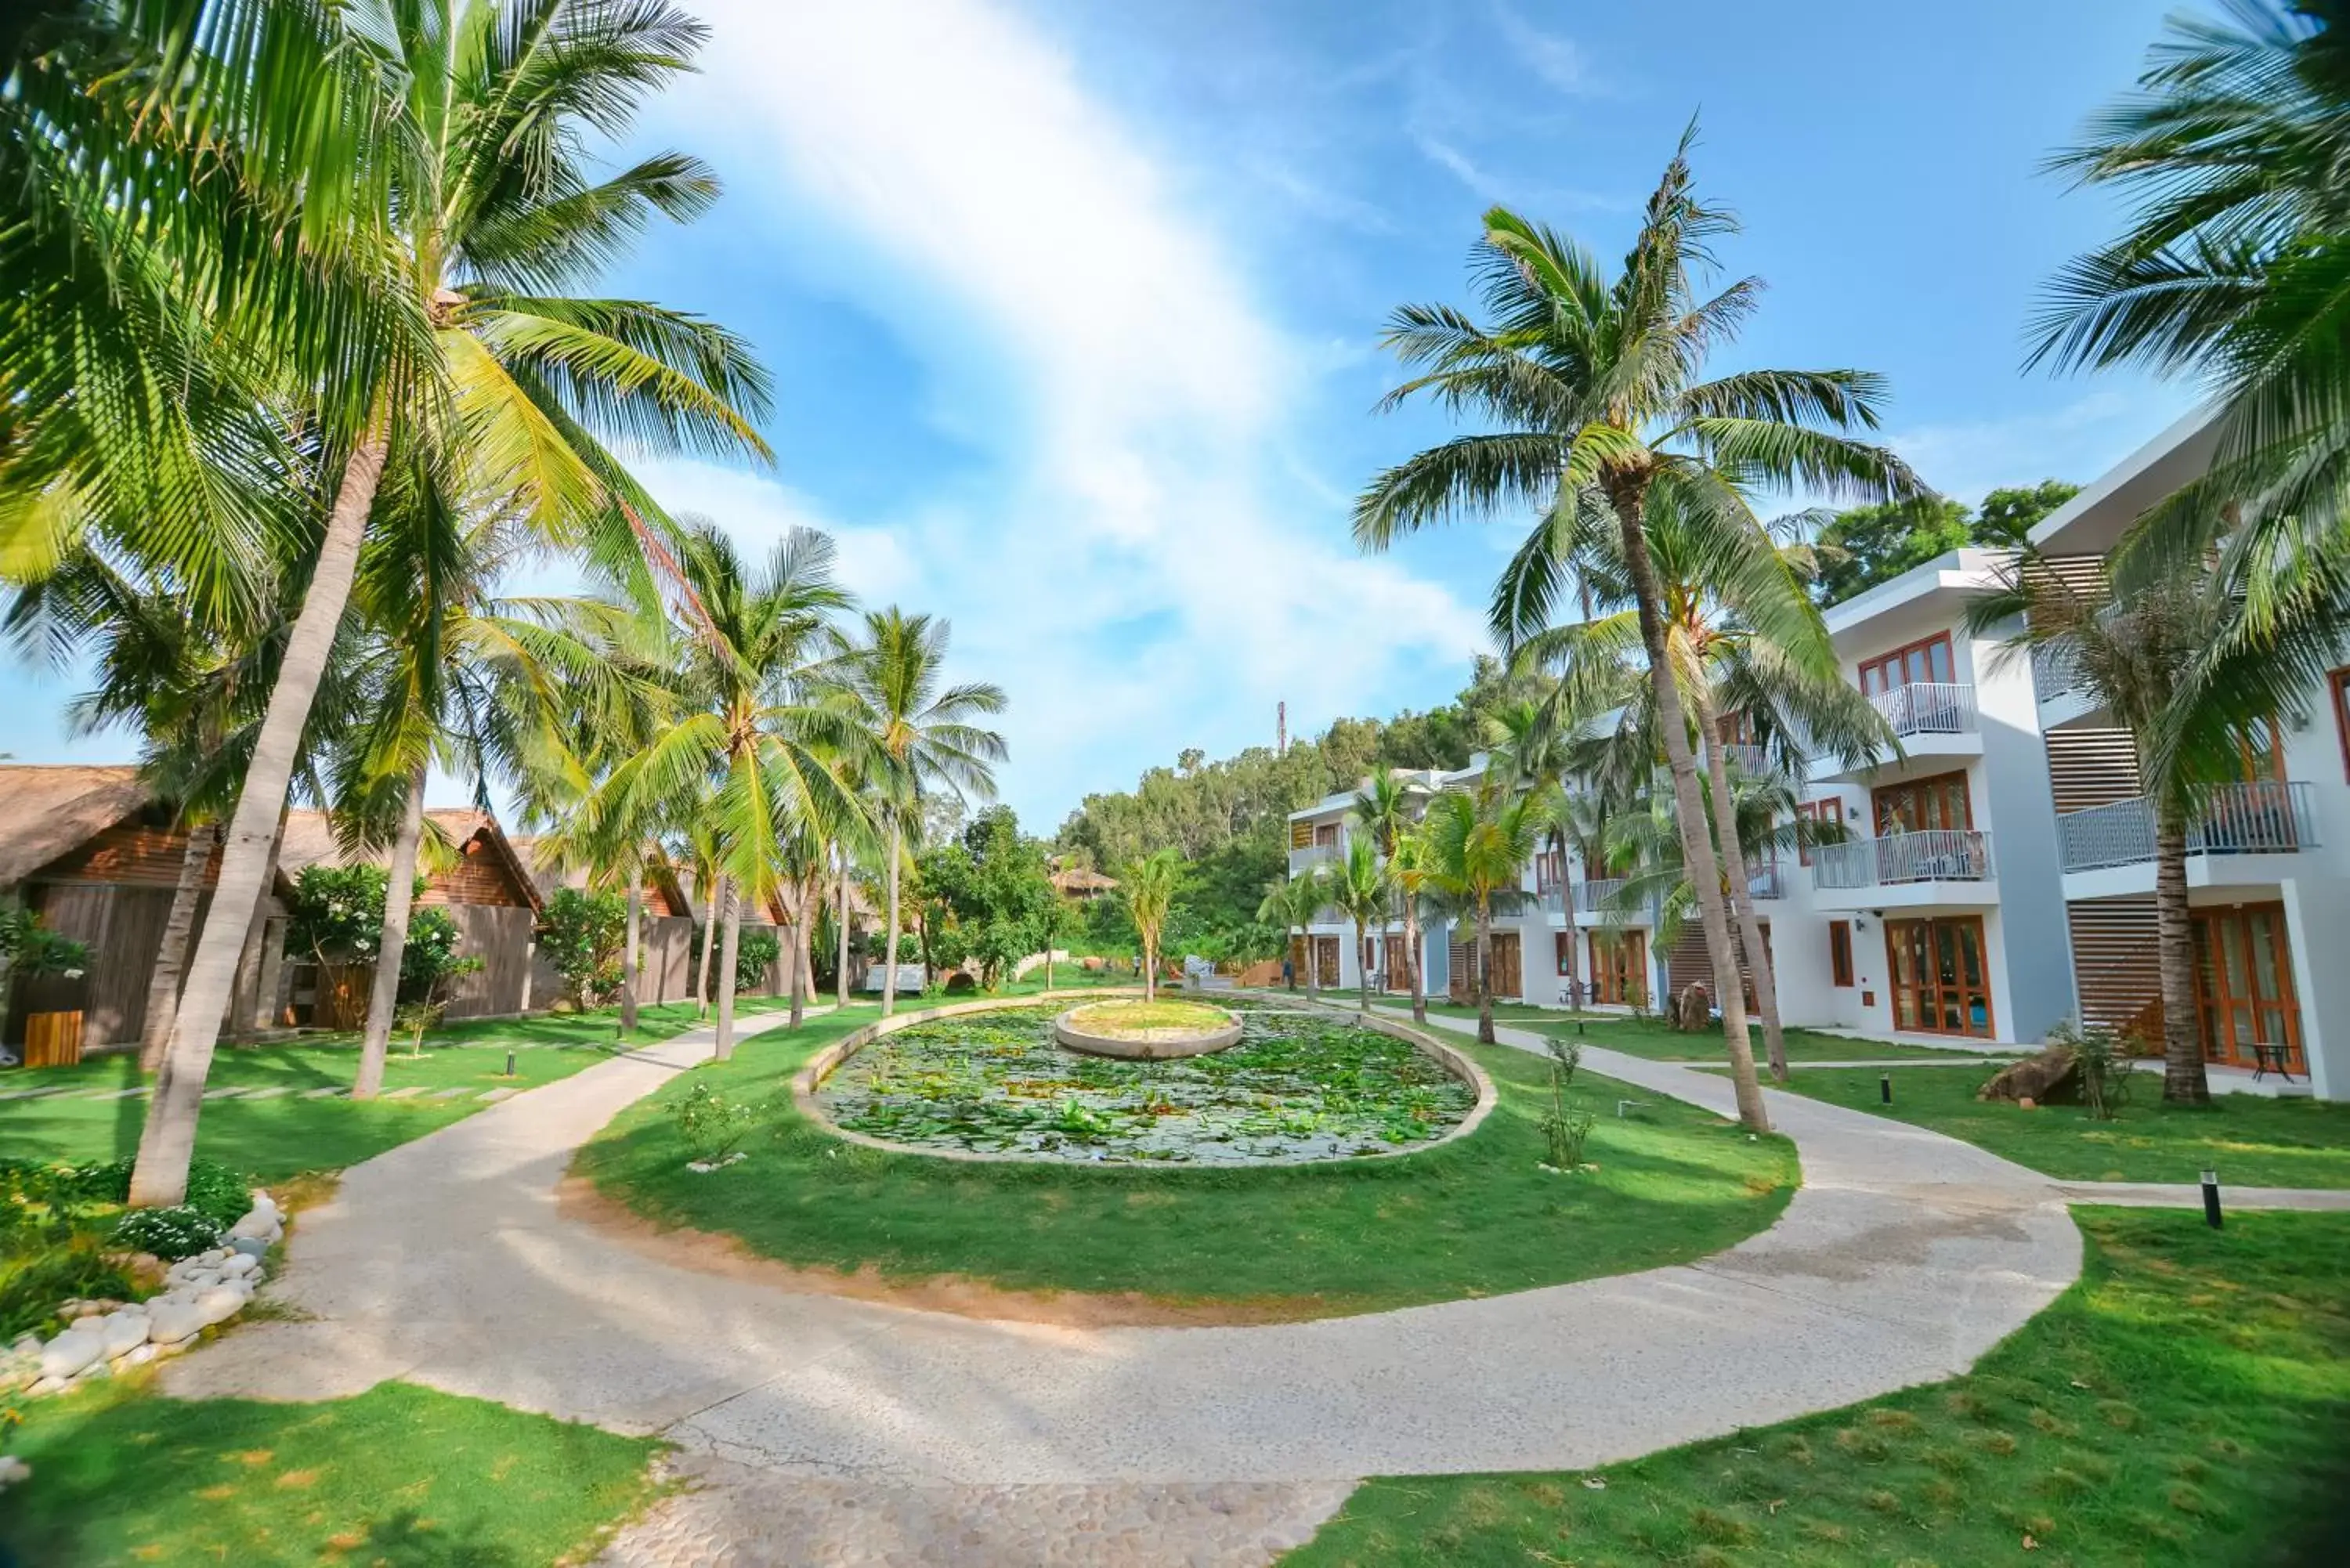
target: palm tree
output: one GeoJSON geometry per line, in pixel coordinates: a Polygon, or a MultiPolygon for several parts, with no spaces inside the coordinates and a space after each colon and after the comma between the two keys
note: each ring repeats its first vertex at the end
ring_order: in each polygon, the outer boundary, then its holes
{"type": "MultiPolygon", "coordinates": [[[[1773,1076],[1784,1083],[1787,1068],[1773,966],[1752,890],[1752,867],[1734,795],[1724,713],[1738,717],[1781,773],[1799,775],[1814,748],[1855,763],[1898,748],[1890,725],[1861,692],[1846,681],[1822,616],[1805,588],[1814,565],[1809,545],[1782,543],[1749,512],[1732,486],[1696,505],[1669,474],[1650,491],[1645,529],[1672,667],[1706,766],[1726,904],[1752,982],[1773,1076]]],[[[1640,648],[1640,630],[1621,551],[1621,535],[1596,506],[1587,504],[1539,528],[1511,564],[1495,596],[1496,634],[1521,669],[1547,668],[1559,675],[1550,701],[1520,723],[1529,739],[1571,734],[1612,713],[1614,734],[1592,739],[1625,749],[1603,772],[1622,779],[1652,780],[1659,753],[1652,687],[1629,673],[1640,648]],[[1613,613],[1555,627],[1544,625],[1557,597],[1556,574],[1539,566],[1544,552],[1562,552],[1574,562],[1579,587],[1613,613]]]]}
{"type": "Polygon", "coordinates": [[[1318,973],[1311,949],[1311,928],[1320,910],[1328,902],[1321,867],[1316,866],[1295,877],[1277,876],[1267,884],[1255,918],[1263,922],[1282,928],[1285,939],[1303,937],[1308,994],[1318,994],[1318,973]]]}
{"type": "Polygon", "coordinates": [[[1146,1001],[1155,1000],[1160,940],[1166,919],[1181,879],[1184,864],[1179,851],[1170,846],[1159,849],[1132,864],[1120,876],[1120,892],[1141,940],[1146,1001]]]}
{"type": "Polygon", "coordinates": [[[918,826],[923,795],[943,790],[986,800],[993,797],[993,767],[1009,754],[1001,734],[971,722],[977,717],[1003,712],[1008,703],[1000,687],[970,682],[941,688],[951,637],[950,624],[925,615],[907,615],[895,606],[866,614],[863,643],[845,649],[843,678],[858,723],[878,754],[876,801],[887,827],[884,982],[881,1007],[885,1018],[894,1011],[900,913],[901,872],[909,822],[918,826]]]}
{"type": "Polygon", "coordinates": [[[678,630],[680,714],[650,744],[615,768],[606,788],[624,816],[687,799],[707,800],[714,867],[721,878],[703,946],[720,945],[715,1054],[723,1061],[733,1054],[736,957],[742,909],[772,907],[793,859],[793,837],[862,818],[864,806],[843,788],[831,759],[862,745],[861,733],[827,688],[839,670],[830,652],[831,617],[851,602],[833,578],[834,547],[827,535],[795,527],[775,549],[763,570],[752,570],[715,523],[691,522],[677,563],[696,609],[693,623],[678,630]]]}
{"type": "Polygon", "coordinates": [[[1431,890],[1429,857],[1421,828],[1425,823],[1415,823],[1411,830],[1399,836],[1387,866],[1403,916],[1410,1000],[1414,1023],[1424,1025],[1427,1020],[1426,969],[1422,949],[1422,912],[1431,890]]]}
{"type": "Polygon", "coordinates": [[[1354,923],[1358,972],[1359,1011],[1367,1013],[1370,993],[1370,970],[1367,932],[1376,926],[1382,930],[1390,909],[1393,888],[1380,851],[1373,836],[1367,832],[1350,835],[1345,855],[1332,866],[1326,889],[1329,899],[1354,923]]]}
{"type": "MultiPolygon", "coordinates": [[[[1373,774],[1353,798],[1349,808],[1358,834],[1368,836],[1381,862],[1390,860],[1418,818],[1421,792],[1406,784],[1393,769],[1382,769],[1373,774]]],[[[1383,970],[1391,970],[1393,961],[1389,935],[1390,909],[1378,917],[1383,970]]],[[[1416,975],[1417,955],[1408,951],[1407,961],[1416,975]]],[[[1397,888],[1391,880],[1388,885],[1391,904],[1397,888]]]]}
{"type": "Polygon", "coordinates": [[[1513,911],[1521,898],[1520,877],[1546,826],[1537,797],[1512,791],[1490,773],[1469,789],[1442,791],[1431,800],[1419,838],[1425,851],[1429,880],[1461,901],[1473,918],[1476,934],[1475,986],[1479,1007],[1478,1040],[1488,1044],[1495,1043],[1490,977],[1493,915],[1513,911]]]}
{"type": "Polygon", "coordinates": [[[405,354],[414,334],[383,329],[339,346],[344,358],[324,381],[343,418],[328,427],[334,498],[228,835],[220,878],[193,957],[133,1177],[132,1202],[167,1205],[181,1199],[204,1080],[309,713],[354,582],[369,518],[386,466],[455,456],[494,474],[545,535],[623,572],[639,548],[667,555],[644,519],[660,514],[601,442],[616,436],[644,451],[767,451],[750,421],[765,402],[766,380],[736,337],[706,321],[640,302],[563,294],[603,265],[652,213],[689,219],[716,197],[716,182],[693,160],[661,152],[599,182],[582,165],[583,126],[617,137],[646,88],[688,68],[707,30],[664,0],[613,7],[555,0],[463,0],[448,5],[398,5],[346,33],[343,46],[369,62],[386,98],[369,153],[380,169],[396,324],[421,323],[430,334],[424,353],[405,354]]]}
{"type": "MultiPolygon", "coordinates": [[[[1581,982],[1573,933],[1575,929],[1575,905],[1571,881],[1565,877],[1568,776],[1572,768],[1572,732],[1555,723],[1540,704],[1522,700],[1503,706],[1492,714],[1489,768],[1497,769],[1519,789],[1548,795],[1544,813],[1549,823],[1545,836],[1558,876],[1558,893],[1569,939],[1565,945],[1569,994],[1579,1008],[1581,982]]],[[[1578,570],[1577,593],[1587,600],[1590,591],[1587,578],[1578,570]]]]}
{"type": "Polygon", "coordinates": [[[1392,317],[1385,340],[1418,374],[1388,396],[1388,408],[1429,392],[1452,409],[1485,412],[1507,428],[1455,438],[1379,474],[1356,504],[1356,535],[1366,547],[1384,549],[1404,534],[1461,514],[1523,505],[1552,517],[1575,510],[1586,489],[1606,502],[1617,524],[1681,824],[1689,844],[1742,1120],[1758,1132],[1769,1126],[1752,1065],[1728,914],[1703,823],[1696,763],[1646,536],[1648,500],[1661,479],[1680,486],[1691,505],[1723,497],[1736,485],[1771,483],[1872,500],[1921,493],[1924,488],[1893,453],[1843,432],[1876,427],[1882,380],[1861,370],[1747,370],[1700,381],[1704,359],[1754,308],[1761,285],[1750,277],[1701,299],[1691,273],[1711,265],[1710,241],[1735,229],[1734,219],[1694,196],[1687,157],[1692,126],[1652,198],[1622,273],[1611,283],[1590,254],[1561,235],[1499,207],[1488,213],[1476,262],[1490,325],[1449,306],[1405,306],[1392,317]]]}
{"type": "Polygon", "coordinates": [[[2002,570],[1997,587],[1969,603],[1967,623],[1978,638],[2006,642],[2009,658],[2022,649],[2044,649],[2070,665],[2075,685],[2136,741],[2141,787],[2153,821],[2154,883],[2165,1060],[2164,1100],[2199,1106],[2210,1099],[2199,1029],[2187,870],[2188,843],[2211,786],[2242,781],[2245,753],[2277,744],[2266,715],[2304,715],[2310,687],[2281,683],[2270,660],[2247,649],[2212,668],[2212,678],[2191,683],[2185,677],[2222,640],[2236,611],[2226,594],[2214,592],[2215,573],[2156,580],[2126,596],[2050,570],[2030,552],[2002,570]]]}

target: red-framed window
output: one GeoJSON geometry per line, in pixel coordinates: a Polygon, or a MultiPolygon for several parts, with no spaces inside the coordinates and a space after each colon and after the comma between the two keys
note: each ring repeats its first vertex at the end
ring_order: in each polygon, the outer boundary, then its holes
{"type": "MultiPolygon", "coordinates": [[[[1840,822],[1840,801],[1834,797],[1825,799],[1799,802],[1795,808],[1797,816],[1812,819],[1814,823],[1834,825],[1840,822]]],[[[1798,844],[1799,864],[1807,867],[1812,864],[1811,844],[1799,837],[1798,844]]]]}
{"type": "Polygon", "coordinates": [[[1562,978],[1571,973],[1572,945],[1575,939],[1576,933],[1561,931],[1554,933],[1555,973],[1562,978]]]}
{"type": "Polygon", "coordinates": [[[1855,984],[1851,923],[1847,920],[1838,919],[1828,922],[1828,931],[1833,983],[1838,988],[1850,988],[1855,984]]]}
{"type": "Polygon", "coordinates": [[[1949,633],[1939,633],[1861,662],[1858,668],[1859,684],[1863,692],[1873,696],[1904,685],[1952,683],[1956,680],[1953,648],[1949,633]]]}

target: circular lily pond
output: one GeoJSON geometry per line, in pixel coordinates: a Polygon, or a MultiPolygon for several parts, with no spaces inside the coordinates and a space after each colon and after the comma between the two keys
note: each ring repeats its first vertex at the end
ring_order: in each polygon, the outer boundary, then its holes
{"type": "Polygon", "coordinates": [[[1234,1002],[1244,1032],[1238,1044],[1212,1054],[1157,1062],[1085,1055],[1061,1047],[1054,1036],[1055,1008],[1014,1008],[936,1020],[879,1039],[842,1063],[816,1089],[822,1114],[842,1128],[913,1147],[1003,1154],[1075,1162],[1229,1165],[1306,1162],[1392,1152],[1440,1138],[1473,1111],[1477,1093],[1432,1056],[1404,1040],[1361,1027],[1328,1012],[1234,1002]]]}

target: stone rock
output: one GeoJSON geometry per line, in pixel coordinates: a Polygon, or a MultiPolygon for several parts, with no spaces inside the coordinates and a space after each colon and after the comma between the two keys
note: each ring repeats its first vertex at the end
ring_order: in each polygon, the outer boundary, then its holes
{"type": "Polygon", "coordinates": [[[271,1243],[266,1238],[232,1238],[231,1246],[236,1255],[250,1258],[258,1262],[265,1254],[271,1243]]]}
{"type": "Polygon", "coordinates": [[[117,1370],[124,1370],[150,1363],[161,1353],[158,1347],[151,1344],[141,1344],[121,1356],[113,1364],[117,1370]]]}
{"type": "Polygon", "coordinates": [[[1705,986],[1698,982],[1693,982],[1681,992],[1677,1000],[1668,1000],[1667,1021],[1674,1030],[1689,1033],[1704,1033],[1711,1028],[1711,1010],[1710,995],[1705,986]]]}
{"type": "Polygon", "coordinates": [[[31,1478],[32,1469],[25,1460],[15,1456],[0,1456],[0,1488],[19,1484],[31,1478]]]}
{"type": "Polygon", "coordinates": [[[62,1391],[70,1386],[68,1379],[53,1376],[44,1376],[33,1384],[26,1391],[29,1396],[36,1397],[46,1397],[62,1391]]]}
{"type": "Polygon", "coordinates": [[[144,1310],[126,1309],[109,1315],[102,1321],[99,1331],[103,1344],[103,1354],[109,1358],[120,1356],[146,1343],[151,1330],[151,1320],[144,1310]]]}
{"type": "Polygon", "coordinates": [[[206,1290],[199,1295],[193,1305],[203,1324],[207,1326],[224,1322],[242,1310],[250,1299],[250,1291],[224,1283],[206,1290]]]}
{"type": "Polygon", "coordinates": [[[233,1242],[239,1240],[256,1239],[273,1242],[282,1235],[282,1220],[274,1209],[266,1210],[255,1208],[237,1222],[228,1232],[228,1238],[233,1242]]]}
{"type": "Polygon", "coordinates": [[[252,1273],[258,1266],[258,1260],[253,1255],[240,1251],[234,1253],[222,1264],[219,1272],[224,1279],[232,1279],[252,1273]]]}
{"type": "Polygon", "coordinates": [[[97,1328],[78,1326],[61,1333],[43,1346],[39,1366],[44,1380],[70,1378],[100,1358],[105,1353],[105,1340],[97,1328]]]}
{"type": "Polygon", "coordinates": [[[2077,1096],[2075,1050],[2067,1044],[2050,1045],[2036,1055],[2003,1067],[1978,1090],[1978,1100],[2031,1101],[2036,1104],[2057,1103],[2069,1093],[2077,1096]]]}
{"type": "Polygon", "coordinates": [[[151,1303],[150,1342],[159,1346],[174,1346],[194,1335],[210,1322],[193,1302],[158,1298],[151,1303]]]}

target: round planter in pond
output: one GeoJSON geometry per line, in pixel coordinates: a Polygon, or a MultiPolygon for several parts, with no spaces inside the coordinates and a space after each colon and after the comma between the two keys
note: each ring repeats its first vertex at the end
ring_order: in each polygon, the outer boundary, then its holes
{"type": "Polygon", "coordinates": [[[1090,1003],[1068,1010],[1054,1019],[1055,1040],[1064,1047],[1087,1054],[1130,1060],[1167,1060],[1201,1055],[1225,1049],[1240,1042],[1245,1030],[1240,1016],[1224,1009],[1199,1003],[1118,1001],[1090,1003]]]}

